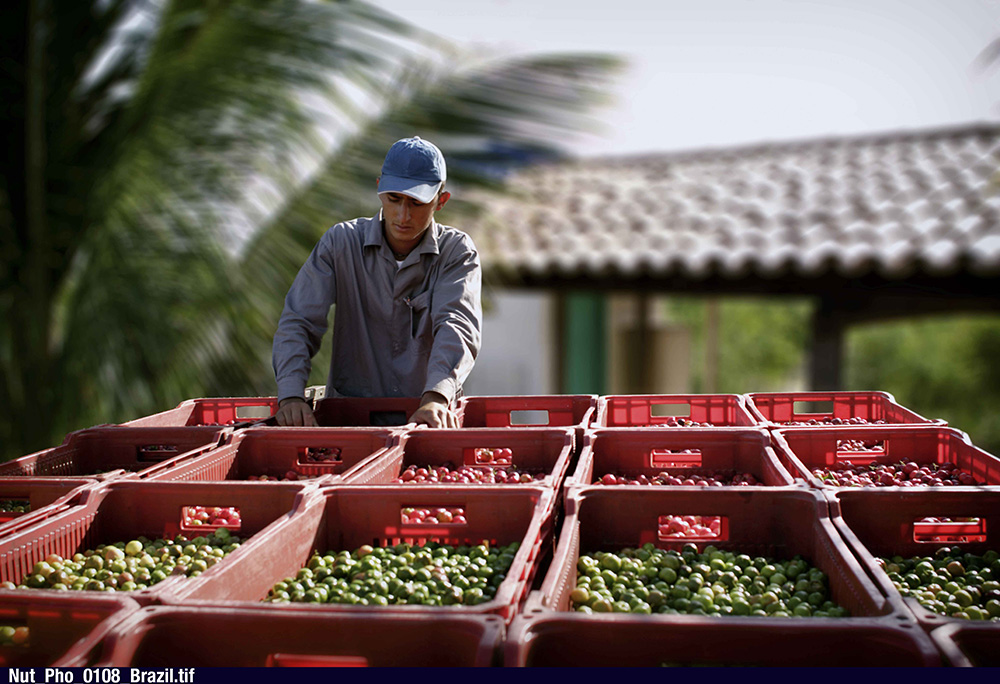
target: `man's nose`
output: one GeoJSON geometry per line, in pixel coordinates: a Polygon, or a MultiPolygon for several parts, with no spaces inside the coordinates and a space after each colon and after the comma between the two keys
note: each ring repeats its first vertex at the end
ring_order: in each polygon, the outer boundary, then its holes
{"type": "Polygon", "coordinates": [[[401,209],[401,219],[404,223],[409,221],[411,213],[411,208],[408,202],[403,202],[401,209]]]}

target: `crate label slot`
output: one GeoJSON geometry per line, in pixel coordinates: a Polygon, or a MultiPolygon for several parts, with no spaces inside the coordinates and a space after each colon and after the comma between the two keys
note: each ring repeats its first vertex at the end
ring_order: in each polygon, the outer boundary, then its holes
{"type": "Polygon", "coordinates": [[[654,403],[649,406],[651,418],[668,417],[690,417],[691,411],[691,405],[685,401],[681,403],[654,403]]]}
{"type": "Polygon", "coordinates": [[[338,447],[318,447],[302,446],[297,449],[297,465],[313,465],[317,464],[330,465],[338,465],[343,463],[341,449],[338,447]]]}
{"type": "Polygon", "coordinates": [[[180,449],[175,445],[155,444],[153,445],[143,445],[137,446],[137,460],[141,462],[155,462],[162,461],[180,454],[180,449]]]}
{"type": "Polygon", "coordinates": [[[923,518],[914,522],[913,527],[913,540],[917,543],[959,543],[982,542],[987,541],[986,520],[981,518],[969,518],[953,519],[945,517],[923,518]]]}
{"type": "Polygon", "coordinates": [[[278,653],[272,653],[267,656],[265,667],[369,667],[367,658],[360,656],[346,656],[278,653]]]}
{"type": "Polygon", "coordinates": [[[649,467],[654,468],[698,468],[702,466],[702,452],[698,449],[652,449],[649,454],[649,467]]]}
{"type": "Polygon", "coordinates": [[[516,425],[549,425],[550,419],[548,410],[512,410],[509,415],[509,424],[513,426],[516,425]]]}
{"type": "Polygon", "coordinates": [[[657,539],[662,542],[692,542],[707,541],[714,542],[728,540],[728,516],[720,516],[690,515],[679,514],[668,514],[657,516],[657,539]]]}

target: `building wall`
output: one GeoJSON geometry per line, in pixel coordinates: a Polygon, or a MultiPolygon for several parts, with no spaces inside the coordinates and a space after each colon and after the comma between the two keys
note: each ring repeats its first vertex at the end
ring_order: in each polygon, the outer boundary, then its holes
{"type": "Polygon", "coordinates": [[[555,297],[546,292],[493,291],[486,295],[483,329],[483,344],[475,366],[464,387],[465,395],[543,395],[559,393],[556,386],[554,313],[555,297]]]}

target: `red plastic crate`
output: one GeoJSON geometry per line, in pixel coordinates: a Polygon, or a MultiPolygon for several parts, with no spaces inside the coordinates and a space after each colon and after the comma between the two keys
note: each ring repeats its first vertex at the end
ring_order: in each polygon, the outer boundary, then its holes
{"type": "MultiPolygon", "coordinates": [[[[694,543],[701,549],[708,545],[736,552],[786,559],[799,555],[827,574],[832,600],[850,612],[851,618],[808,618],[713,616],[705,620],[741,623],[748,629],[756,629],[762,621],[797,625],[804,620],[842,625],[889,622],[893,624],[916,623],[899,603],[893,603],[880,593],[837,533],[828,515],[827,502],[819,492],[800,488],[718,488],[694,490],[663,487],[582,487],[572,489],[566,500],[565,517],[553,560],[537,595],[539,603],[530,602],[526,610],[571,611],[570,593],[575,587],[580,554],[634,548],[649,542],[660,548],[681,548],[684,543],[694,543]],[[698,541],[660,536],[658,524],[661,515],[720,516],[723,530],[717,537],[698,541]]],[[[620,614],[588,614],[591,619],[614,622],[620,614]]],[[[643,619],[670,621],[686,616],[646,615],[643,619]]]]}
{"type": "MultiPolygon", "coordinates": [[[[789,421],[805,422],[827,418],[837,418],[843,420],[854,418],[864,419],[870,423],[881,421],[885,424],[926,424],[945,425],[945,421],[927,419],[897,403],[892,394],[882,391],[813,391],[803,392],[750,393],[745,395],[750,412],[767,426],[779,428],[786,427],[789,421]]],[[[815,427],[826,427],[822,424],[815,427]]]]}
{"type": "Polygon", "coordinates": [[[941,652],[948,664],[955,667],[1000,667],[1000,631],[994,626],[965,622],[941,626],[930,632],[930,636],[941,652]]]}
{"type": "Polygon", "coordinates": [[[553,427],[586,427],[590,425],[596,411],[597,395],[530,395],[526,396],[465,396],[459,402],[460,419],[462,427],[505,427],[528,428],[553,427]]]}
{"type": "Polygon", "coordinates": [[[85,479],[25,477],[13,482],[7,481],[0,482],[0,501],[27,501],[30,509],[24,512],[0,511],[0,537],[28,524],[40,517],[48,514],[55,508],[67,506],[73,502],[77,503],[83,491],[94,485],[94,481],[85,479]]]}
{"type": "Polygon", "coordinates": [[[590,615],[546,612],[517,616],[508,630],[504,662],[506,667],[658,667],[663,665],[682,667],[929,667],[942,665],[940,654],[931,639],[912,624],[851,620],[847,623],[824,620],[800,619],[793,621],[755,618],[752,627],[743,620],[737,622],[694,616],[674,616],[668,621],[649,616],[605,615],[596,620],[590,615]]]}
{"type": "Polygon", "coordinates": [[[311,611],[275,611],[264,608],[223,609],[219,608],[158,606],[142,609],[117,625],[103,644],[98,665],[134,667],[487,667],[497,665],[504,627],[501,617],[482,615],[405,615],[326,613],[311,611]]]}
{"type": "MultiPolygon", "coordinates": [[[[991,549],[1000,552],[1000,490],[972,492],[958,488],[927,488],[919,490],[880,488],[867,488],[862,490],[843,489],[829,494],[831,516],[839,532],[882,593],[894,602],[902,602],[925,629],[931,630],[946,624],[981,624],[938,614],[923,607],[915,599],[901,596],[888,576],[877,564],[876,557],[888,558],[897,555],[907,558],[932,555],[937,548],[959,546],[966,552],[980,555],[991,549]],[[938,518],[967,519],[974,518],[975,522],[936,525],[922,522],[931,517],[938,518]]],[[[990,622],[983,625],[1000,633],[1000,623],[990,622]]]]}
{"type": "Polygon", "coordinates": [[[400,426],[408,424],[409,417],[420,407],[420,399],[409,397],[377,397],[373,398],[351,397],[327,397],[316,401],[314,414],[319,425],[326,427],[361,427],[400,426]]]}
{"type": "MultiPolygon", "coordinates": [[[[1000,460],[972,444],[962,431],[942,426],[926,425],[922,426],[893,426],[821,428],[789,428],[772,430],[772,437],[778,458],[796,478],[800,478],[814,487],[826,490],[851,489],[833,486],[822,481],[811,472],[815,469],[828,469],[839,463],[862,464],[893,464],[902,461],[911,461],[919,465],[954,463],[963,471],[989,486],[1000,486],[1000,460]],[[844,446],[848,442],[865,442],[868,448],[861,450],[844,446]]],[[[969,490],[965,485],[958,488],[969,490]]]]}
{"type": "Polygon", "coordinates": [[[277,411],[277,397],[239,397],[237,398],[201,398],[185,400],[172,409],[123,423],[123,425],[135,427],[203,426],[227,426],[266,419],[277,411]]]}
{"type": "MultiPolygon", "coordinates": [[[[563,481],[573,454],[573,431],[569,429],[540,429],[512,431],[503,429],[471,428],[467,429],[414,429],[402,434],[400,448],[369,461],[351,475],[344,478],[345,483],[363,485],[390,485],[410,465],[440,466],[449,463],[456,467],[466,465],[474,467],[483,464],[477,461],[476,448],[509,448],[512,452],[511,465],[522,471],[545,474],[545,478],[521,485],[469,485],[480,487],[544,486],[556,491],[563,481]]],[[[454,487],[460,485],[445,484],[441,485],[420,485],[454,487]]]]}
{"type": "Polygon", "coordinates": [[[12,592],[7,591],[0,600],[0,625],[28,626],[30,640],[23,646],[0,646],[0,667],[84,667],[96,664],[88,656],[118,622],[139,609],[139,604],[125,595],[93,592],[86,596],[69,598],[65,593],[48,592],[54,595],[40,596],[26,591],[12,592]]]}
{"type": "Polygon", "coordinates": [[[695,422],[724,427],[748,427],[762,425],[762,421],[753,416],[747,408],[745,397],[735,394],[671,394],[667,395],[612,395],[599,397],[596,412],[595,427],[666,427],[673,418],[685,418],[695,422]]]}
{"type": "Polygon", "coordinates": [[[778,460],[772,447],[769,433],[765,429],[742,428],[721,428],[709,430],[693,428],[670,430],[643,428],[605,428],[585,431],[580,454],[575,470],[566,480],[566,487],[591,485],[606,473],[635,477],[643,475],[651,477],[665,471],[677,475],[693,475],[715,470],[734,470],[740,473],[750,473],[765,486],[794,486],[794,480],[778,460]]]}
{"type": "MultiPolygon", "coordinates": [[[[236,506],[241,513],[241,527],[232,531],[245,541],[293,512],[308,486],[295,483],[272,483],[264,488],[250,483],[187,483],[120,480],[97,485],[90,490],[84,502],[38,519],[30,525],[0,539],[0,581],[20,582],[36,563],[54,553],[65,557],[107,543],[131,540],[142,535],[149,538],[172,537],[181,532],[192,538],[206,531],[206,527],[193,527],[186,531],[182,524],[183,509],[188,506],[236,506]]],[[[171,585],[197,584],[210,578],[231,559],[247,550],[244,545],[201,575],[192,578],[173,576],[146,589],[129,592],[128,596],[144,605],[152,602],[171,585]]],[[[42,589],[0,590],[0,604],[10,594],[45,595],[59,594],[66,597],[85,596],[91,592],[42,589]]]]}
{"type": "Polygon", "coordinates": [[[296,513],[258,537],[238,559],[212,567],[211,571],[219,570],[204,582],[184,586],[185,592],[164,593],[163,604],[207,604],[226,607],[253,605],[276,611],[307,611],[361,613],[445,613],[496,614],[508,621],[517,612],[530,586],[542,541],[542,532],[552,514],[551,493],[545,489],[478,490],[469,487],[449,490],[414,487],[372,487],[333,485],[314,491],[296,513]],[[431,540],[449,544],[478,543],[505,544],[520,542],[519,549],[493,600],[473,606],[460,605],[436,607],[417,605],[370,606],[335,604],[261,604],[274,584],[297,573],[306,564],[314,551],[352,551],[365,544],[382,545],[404,542],[418,544],[431,540]],[[468,520],[463,524],[409,525],[402,523],[402,509],[411,506],[462,507],[468,520]]]}
{"type": "Polygon", "coordinates": [[[148,478],[152,480],[195,481],[247,480],[252,475],[269,475],[280,479],[293,470],[301,480],[327,476],[346,477],[375,458],[396,450],[401,436],[397,431],[386,429],[350,428],[346,429],[297,427],[291,428],[271,428],[248,428],[235,433],[231,442],[148,478]],[[337,457],[332,460],[323,462],[310,460],[326,451],[337,457]]]}
{"type": "Polygon", "coordinates": [[[14,483],[25,476],[74,478],[84,476],[92,480],[104,480],[119,477],[127,472],[135,472],[140,478],[153,471],[163,470],[186,458],[211,449],[223,442],[230,432],[214,427],[190,428],[139,428],[113,426],[91,428],[70,433],[62,445],[19,458],[0,465],[0,483],[14,483]]]}

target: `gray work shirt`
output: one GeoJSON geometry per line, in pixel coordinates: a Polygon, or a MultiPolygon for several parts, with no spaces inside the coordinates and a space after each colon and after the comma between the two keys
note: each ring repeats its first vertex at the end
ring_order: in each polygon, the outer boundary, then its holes
{"type": "Polygon", "coordinates": [[[272,359],[277,385],[277,398],[303,397],[313,358],[326,331],[330,306],[336,305],[332,343],[332,360],[326,388],[327,396],[384,397],[417,397],[434,390],[453,402],[472,369],[481,344],[481,264],[475,245],[467,233],[433,222],[418,245],[399,267],[383,236],[381,211],[377,216],[338,223],[324,234],[299,272],[288,293],[273,341],[272,359]]]}

